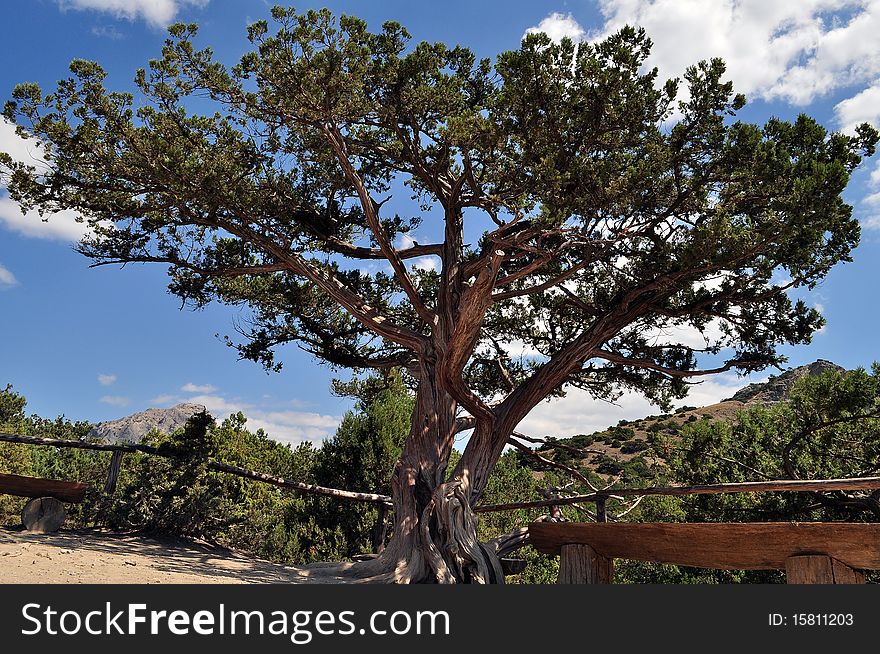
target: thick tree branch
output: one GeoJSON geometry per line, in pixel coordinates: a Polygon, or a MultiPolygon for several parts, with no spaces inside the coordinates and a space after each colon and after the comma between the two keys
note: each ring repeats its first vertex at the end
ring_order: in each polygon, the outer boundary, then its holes
{"type": "Polygon", "coordinates": [[[350,160],[344,138],[336,124],[324,127],[324,132],[347,178],[355,188],[365,215],[381,252],[391,265],[398,280],[416,312],[425,324],[433,327],[435,323],[435,315],[425,305],[410,276],[403,262],[388,239],[378,215],[378,206],[370,195],[363,180],[354,167],[350,160]]]}
{"type": "Polygon", "coordinates": [[[222,220],[213,225],[224,229],[237,236],[260,246],[264,251],[280,261],[285,262],[290,270],[312,281],[342,306],[366,327],[375,333],[419,353],[424,353],[426,341],[423,336],[405,327],[394,324],[349,288],[332,273],[323,267],[311,263],[298,253],[284,249],[274,241],[257,232],[249,226],[222,220]]]}
{"type": "Polygon", "coordinates": [[[474,393],[464,383],[461,376],[465,366],[472,355],[478,341],[486,312],[491,305],[491,290],[494,284],[503,253],[497,251],[487,262],[485,267],[469,287],[461,295],[458,314],[447,342],[443,343],[438,362],[440,374],[451,395],[467,410],[476,417],[490,420],[494,419],[491,409],[474,393]]]}
{"type": "MultiPolygon", "coordinates": [[[[322,243],[335,253],[355,259],[366,260],[376,260],[387,258],[381,249],[355,245],[330,236],[318,236],[322,243]]],[[[403,249],[395,249],[397,257],[402,260],[407,260],[427,256],[442,257],[442,244],[419,244],[403,249]]]]}

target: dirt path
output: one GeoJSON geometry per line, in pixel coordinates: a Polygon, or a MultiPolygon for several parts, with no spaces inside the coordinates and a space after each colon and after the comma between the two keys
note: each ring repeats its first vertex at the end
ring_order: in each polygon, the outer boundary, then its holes
{"type": "MultiPolygon", "coordinates": [[[[96,530],[59,531],[53,534],[35,534],[13,529],[0,529],[0,583],[115,583],[130,584],[179,583],[314,583],[307,570],[284,566],[242,556],[226,550],[192,542],[168,541],[96,530]]],[[[321,583],[334,583],[332,579],[321,577],[321,583]]]]}

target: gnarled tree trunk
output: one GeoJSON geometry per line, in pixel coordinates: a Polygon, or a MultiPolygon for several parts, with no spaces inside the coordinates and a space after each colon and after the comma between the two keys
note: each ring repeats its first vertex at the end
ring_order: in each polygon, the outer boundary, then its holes
{"type": "MultiPolygon", "coordinates": [[[[354,576],[367,580],[397,583],[503,583],[504,579],[499,560],[492,549],[481,544],[477,537],[477,518],[472,509],[473,502],[482,490],[497,457],[488,452],[475,457],[471,446],[467,450],[467,459],[480,467],[474,468],[463,459],[447,481],[447,467],[456,434],[456,402],[441,388],[432,368],[423,367],[409,436],[392,475],[392,497],[394,508],[394,530],[389,544],[376,559],[359,564],[351,571],[354,576]],[[479,480],[480,488],[474,487],[474,480],[479,480]]],[[[476,442],[490,442],[489,434],[481,434],[476,442]]],[[[485,430],[486,426],[477,424],[476,433],[485,430]]]]}

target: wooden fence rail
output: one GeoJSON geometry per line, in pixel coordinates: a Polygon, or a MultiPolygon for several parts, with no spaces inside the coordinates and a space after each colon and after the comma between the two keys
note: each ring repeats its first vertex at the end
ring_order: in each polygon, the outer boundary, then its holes
{"type": "MultiPolygon", "coordinates": [[[[301,492],[322,495],[353,501],[391,505],[391,498],[387,495],[340,490],[291,480],[216,461],[208,458],[205,464],[207,468],[270,484],[280,487],[301,492]]],[[[138,452],[178,460],[182,455],[171,451],[140,444],[106,444],[75,440],[44,438],[14,434],[0,433],[0,441],[32,445],[63,447],[98,451],[121,452],[138,452]]]]}
{"type": "MultiPolygon", "coordinates": [[[[533,501],[475,506],[474,511],[480,513],[559,506],[593,501],[601,508],[608,499],[654,495],[679,496],[683,495],[781,491],[822,492],[838,490],[880,490],[880,477],[871,477],[818,480],[778,480],[685,486],[609,489],[590,494],[533,501]]],[[[391,506],[391,499],[388,495],[341,490],[287,479],[208,459],[205,464],[208,469],[227,473],[288,489],[307,493],[323,495],[340,499],[391,506]]],[[[179,453],[141,444],[108,444],[74,440],[46,438],[14,434],[0,433],[0,442],[72,448],[120,453],[137,452],[168,458],[181,458],[179,453]]]]}
{"type": "Polygon", "coordinates": [[[475,512],[489,512],[568,505],[585,502],[602,502],[611,498],[633,497],[655,495],[678,496],[700,494],[711,494],[782,491],[821,492],[837,490],[880,490],[880,477],[847,478],[824,480],[783,480],[725,483],[706,485],[610,489],[590,494],[533,501],[479,506],[475,508],[475,512]]]}

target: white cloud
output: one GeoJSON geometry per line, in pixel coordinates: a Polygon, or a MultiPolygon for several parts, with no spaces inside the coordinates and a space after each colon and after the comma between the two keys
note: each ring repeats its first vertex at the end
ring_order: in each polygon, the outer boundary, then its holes
{"type": "Polygon", "coordinates": [[[96,377],[99,383],[104,386],[109,386],[113,384],[117,381],[117,376],[113,374],[100,374],[96,377]]]}
{"type": "Polygon", "coordinates": [[[558,42],[567,37],[576,42],[582,41],[586,37],[586,32],[574,18],[571,14],[565,14],[558,12],[554,12],[547,16],[536,26],[527,29],[524,36],[530,34],[544,32],[554,41],[558,42]]]}
{"type": "Polygon", "coordinates": [[[875,164],[875,166],[870,176],[869,182],[871,186],[880,188],[880,159],[879,157],[875,164]]]}
{"type": "MultiPolygon", "coordinates": [[[[867,215],[860,219],[860,223],[863,229],[874,231],[880,231],[880,199],[880,190],[867,195],[861,200],[860,204],[866,208],[867,215]]],[[[869,188],[880,189],[880,160],[878,160],[870,176],[868,183],[869,188]]]]}
{"type": "Polygon", "coordinates": [[[18,285],[18,281],[12,272],[1,264],[0,265],[0,290],[11,288],[18,285]]]}
{"type": "Polygon", "coordinates": [[[658,325],[642,333],[652,344],[680,344],[695,349],[703,349],[709,344],[718,342],[723,335],[722,322],[717,318],[710,321],[702,331],[691,325],[658,325]]]}
{"type": "Polygon", "coordinates": [[[521,340],[511,340],[501,344],[503,350],[512,358],[539,358],[543,356],[537,349],[521,340]]]}
{"type": "Polygon", "coordinates": [[[801,106],[831,91],[872,82],[880,73],[880,41],[875,37],[880,31],[880,3],[876,0],[798,0],[786,2],[767,2],[763,0],[718,0],[711,2],[696,0],[600,0],[600,8],[606,19],[605,25],[589,38],[599,38],[629,23],[646,28],[655,45],[648,64],[658,66],[662,76],[680,76],[687,66],[699,60],[719,56],[728,63],[728,74],[738,91],[766,99],[780,99],[801,106]]]}
{"type": "Polygon", "coordinates": [[[860,221],[861,227],[865,229],[875,231],[880,230],[880,215],[873,215],[865,218],[860,221]]]}
{"type": "MultiPolygon", "coordinates": [[[[648,415],[661,412],[640,394],[633,392],[626,393],[614,404],[595,400],[587,392],[575,389],[570,391],[566,397],[541,403],[520,423],[517,429],[525,434],[538,437],[551,436],[562,438],[584,433],[588,434],[616,424],[622,419],[630,420],[643,418],[648,415]]],[[[675,402],[675,406],[706,406],[730,397],[746,384],[760,379],[741,378],[733,374],[720,374],[692,386],[687,397],[675,402]]]]}
{"type": "Polygon", "coordinates": [[[426,271],[438,271],[439,267],[438,260],[433,257],[426,256],[418,258],[413,261],[412,266],[415,269],[426,271]]]}
{"type": "Polygon", "coordinates": [[[102,38],[107,38],[111,40],[121,40],[126,37],[123,33],[113,26],[93,26],[91,32],[94,36],[102,38]]]}
{"type": "Polygon", "coordinates": [[[118,396],[105,395],[100,398],[99,402],[110,405],[120,407],[124,407],[130,404],[130,400],[128,397],[118,396]]]}
{"type": "MultiPolygon", "coordinates": [[[[76,221],[76,213],[70,210],[65,210],[41,216],[36,209],[23,214],[18,204],[11,199],[6,192],[0,189],[0,224],[11,230],[30,237],[68,241],[79,241],[88,233],[88,227],[85,223],[76,221]]],[[[37,171],[47,171],[49,166],[44,149],[35,138],[21,138],[15,131],[15,126],[4,119],[0,119],[0,151],[9,154],[15,161],[34,166],[37,171]]]]}
{"type": "MultiPolygon", "coordinates": [[[[439,260],[432,256],[424,256],[406,262],[410,269],[416,269],[424,271],[439,271],[439,260]]],[[[399,236],[396,248],[399,250],[407,249],[415,246],[419,242],[414,238],[416,235],[404,233],[399,236]]],[[[375,272],[375,270],[367,270],[362,268],[362,272],[375,272]]]]}
{"type": "Polygon", "coordinates": [[[243,412],[250,408],[252,405],[227,400],[221,396],[215,395],[203,394],[187,398],[186,401],[190,403],[199,404],[203,405],[217,417],[224,417],[230,413],[243,412]]]}
{"type": "MultiPolygon", "coordinates": [[[[341,421],[340,417],[305,411],[268,411],[250,404],[227,399],[217,395],[204,394],[187,398],[187,402],[204,405],[214,417],[221,420],[230,414],[238,412],[244,413],[248,420],[247,427],[252,430],[263,429],[273,440],[294,445],[304,441],[308,441],[318,444],[332,436],[341,421]]],[[[157,399],[177,400],[172,396],[161,396],[157,399]]]]}
{"type": "Polygon", "coordinates": [[[398,244],[396,247],[399,249],[407,249],[414,246],[415,242],[414,238],[409,234],[405,233],[401,234],[398,240],[398,244]]]}
{"type": "Polygon", "coordinates": [[[197,385],[191,382],[189,382],[182,386],[180,390],[184,392],[191,393],[198,393],[209,394],[215,392],[218,388],[209,384],[201,385],[197,385]]]}
{"type": "Polygon", "coordinates": [[[53,240],[71,241],[78,242],[89,232],[88,226],[83,222],[77,222],[76,218],[77,214],[71,210],[64,210],[41,216],[36,209],[23,214],[18,204],[4,194],[0,194],[0,224],[13,231],[29,237],[53,240]]]}
{"type": "Polygon", "coordinates": [[[182,7],[187,5],[201,7],[207,5],[210,0],[57,0],[59,7],[63,10],[71,9],[78,10],[90,10],[111,13],[115,18],[131,20],[142,19],[155,27],[164,27],[173,21],[182,7]]]}
{"type": "Polygon", "coordinates": [[[11,156],[13,160],[33,166],[39,171],[49,170],[45,150],[41,144],[33,137],[23,138],[16,133],[16,126],[4,118],[0,118],[0,151],[5,152],[11,156]]]}
{"type": "Polygon", "coordinates": [[[846,133],[854,133],[854,128],[859,124],[867,122],[875,126],[880,126],[880,79],[871,86],[852,97],[838,103],[834,109],[838,124],[846,133]]]}

